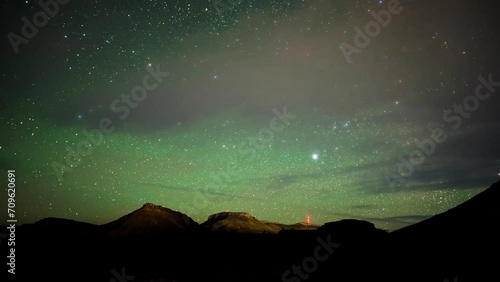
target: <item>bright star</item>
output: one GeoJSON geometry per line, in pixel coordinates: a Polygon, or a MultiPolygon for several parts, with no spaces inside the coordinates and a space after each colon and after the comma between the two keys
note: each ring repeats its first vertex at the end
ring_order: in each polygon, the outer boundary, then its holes
{"type": "Polygon", "coordinates": [[[315,153],[313,155],[312,153],[312,158],[313,160],[317,160],[319,157],[319,155],[315,153]]]}

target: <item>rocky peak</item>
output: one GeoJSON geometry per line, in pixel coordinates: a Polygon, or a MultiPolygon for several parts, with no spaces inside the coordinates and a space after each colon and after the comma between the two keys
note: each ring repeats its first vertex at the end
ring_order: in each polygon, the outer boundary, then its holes
{"type": "Polygon", "coordinates": [[[208,217],[208,220],[220,220],[229,217],[240,217],[254,219],[256,218],[249,213],[245,212],[221,212],[219,213],[213,214],[208,217]]]}
{"type": "Polygon", "coordinates": [[[151,203],[145,203],[142,208],[145,209],[165,209],[165,208],[159,205],[158,205],[151,203]]]}

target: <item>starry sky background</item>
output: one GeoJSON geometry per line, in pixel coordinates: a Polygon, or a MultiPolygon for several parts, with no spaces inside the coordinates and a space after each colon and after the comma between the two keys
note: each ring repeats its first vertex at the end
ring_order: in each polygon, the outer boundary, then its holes
{"type": "MultiPolygon", "coordinates": [[[[404,9],[348,64],[339,47],[342,41],[353,45],[354,29],[374,20],[368,11],[386,9],[388,1],[299,0],[244,1],[232,7],[226,0],[217,12],[216,1],[99,1],[69,1],[26,45],[15,54],[6,35],[10,32],[20,34],[23,16],[29,18],[40,9],[36,1],[5,1],[1,3],[2,23],[0,90],[0,168],[7,184],[6,169],[17,169],[17,215],[20,223],[31,223],[46,217],[60,217],[101,224],[113,220],[150,202],[184,212],[201,224],[210,214],[226,210],[250,212],[259,219],[289,223],[304,221],[308,213],[316,224],[348,218],[369,220],[381,228],[397,229],[453,207],[476,195],[500,177],[498,90],[455,130],[443,120],[443,112],[473,93],[480,75],[500,81],[497,29],[499,21],[494,9],[495,1],[399,1],[404,9]],[[391,189],[384,177],[385,172],[397,173],[398,156],[406,157],[417,148],[414,141],[429,138],[433,128],[442,128],[449,138],[402,183],[391,189]],[[142,83],[148,68],[158,66],[169,75],[123,120],[110,107],[111,103],[142,83]],[[86,138],[81,131],[96,129],[103,118],[111,119],[116,128],[58,180],[53,164],[66,165],[68,150],[86,138]],[[259,132],[268,128],[276,112],[285,109],[295,117],[271,138],[259,139],[259,132]]],[[[6,202],[7,194],[2,192],[0,200],[6,202]]]]}

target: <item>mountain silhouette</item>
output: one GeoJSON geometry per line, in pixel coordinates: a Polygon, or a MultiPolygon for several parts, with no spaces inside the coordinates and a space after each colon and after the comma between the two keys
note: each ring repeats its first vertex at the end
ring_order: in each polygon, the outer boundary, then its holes
{"type": "Polygon", "coordinates": [[[417,233],[421,238],[432,235],[434,239],[436,235],[447,236],[453,233],[467,231],[472,229],[476,232],[486,227],[488,232],[496,232],[496,227],[488,228],[490,222],[500,222],[500,209],[498,203],[500,196],[500,181],[462,204],[447,211],[415,224],[396,231],[393,234],[398,237],[412,236],[417,233]],[[468,226],[468,230],[463,228],[468,226]]]}
{"type": "Polygon", "coordinates": [[[212,231],[221,232],[250,233],[255,233],[259,234],[266,233],[275,234],[283,230],[315,230],[320,226],[303,223],[298,223],[291,225],[259,220],[250,214],[245,212],[221,212],[210,216],[201,226],[212,231]]]}
{"type": "MultiPolygon", "coordinates": [[[[460,205],[423,221],[391,233],[391,241],[395,256],[407,258],[405,263],[394,262],[398,268],[409,271],[414,267],[418,266],[428,270],[428,273],[440,273],[444,276],[450,276],[454,269],[458,269],[456,274],[461,277],[460,281],[467,279],[474,281],[491,279],[494,275],[498,278],[497,267],[491,257],[497,256],[500,251],[500,204],[500,180],[487,189],[460,205]],[[470,269],[476,269],[476,272],[466,271],[470,269]]],[[[421,279],[429,279],[430,275],[416,275],[421,279]]]]}
{"type": "MultiPolygon", "coordinates": [[[[499,277],[496,256],[500,251],[500,205],[500,181],[471,199],[456,207],[414,225],[389,233],[375,227],[371,222],[349,219],[331,222],[318,226],[301,223],[290,225],[260,220],[246,212],[224,212],[211,215],[204,223],[198,224],[186,214],[150,203],[118,219],[102,225],[97,225],[63,219],[51,218],[18,227],[16,237],[19,243],[16,250],[17,273],[20,281],[40,280],[44,277],[53,281],[125,281],[115,275],[125,273],[135,281],[306,281],[452,281],[491,281],[499,277]]],[[[4,243],[0,249],[7,254],[8,248],[4,243]]]]}
{"type": "Polygon", "coordinates": [[[97,238],[106,239],[149,239],[157,237],[161,237],[167,234],[179,234],[196,231],[200,225],[183,213],[150,203],[146,203],[140,208],[116,220],[98,227],[94,234],[97,238]]]}

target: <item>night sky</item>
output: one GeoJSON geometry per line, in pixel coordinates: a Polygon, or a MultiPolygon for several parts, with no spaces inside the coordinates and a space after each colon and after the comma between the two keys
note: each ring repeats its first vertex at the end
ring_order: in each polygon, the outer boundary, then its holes
{"type": "MultiPolygon", "coordinates": [[[[10,40],[22,37],[23,17],[33,22],[33,14],[43,10],[36,1],[2,1],[2,25],[0,85],[0,168],[7,184],[7,169],[16,169],[18,223],[31,223],[46,217],[60,217],[100,224],[109,222],[150,202],[186,213],[201,224],[210,214],[222,211],[246,211],[263,220],[291,223],[304,221],[307,214],[317,224],[348,218],[368,220],[380,228],[397,229],[463,203],[500,178],[499,124],[500,62],[495,1],[400,1],[397,14],[391,14],[391,20],[361,48],[356,48],[357,27],[364,33],[366,24],[375,20],[371,12],[387,11],[392,1],[311,0],[229,1],[165,1],[72,1],[58,5],[58,11],[31,37],[13,47],[10,40]],[[346,44],[358,50],[346,58],[346,44]],[[412,154],[414,165],[401,159],[409,160],[412,154]],[[399,173],[403,162],[407,168],[399,173]]],[[[0,198],[6,203],[6,192],[0,198]]]]}

